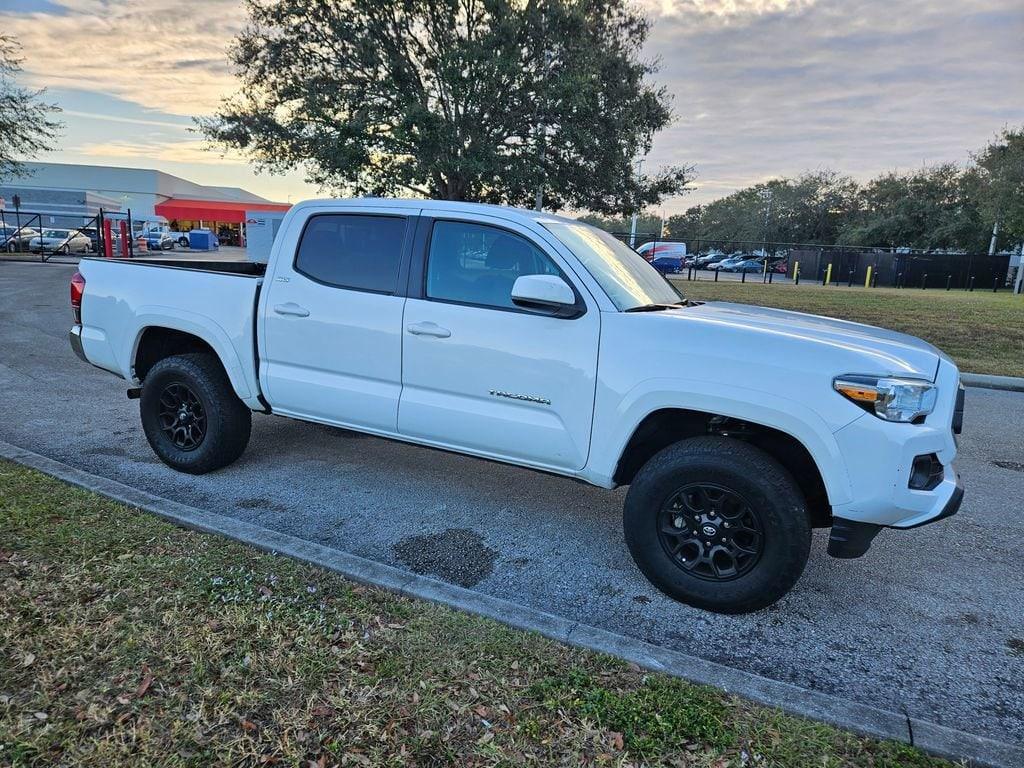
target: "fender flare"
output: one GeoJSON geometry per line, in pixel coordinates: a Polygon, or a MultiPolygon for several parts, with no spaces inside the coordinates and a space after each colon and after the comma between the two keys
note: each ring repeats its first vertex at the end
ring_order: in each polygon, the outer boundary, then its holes
{"type": "Polygon", "coordinates": [[[133,372],[139,346],[145,332],[151,328],[162,328],[179,331],[195,336],[209,345],[220,360],[238,397],[243,400],[252,399],[253,390],[230,337],[222,327],[206,316],[171,307],[161,306],[141,306],[134,315],[135,325],[132,333],[126,334],[126,339],[130,340],[132,346],[124,351],[126,364],[122,367],[126,371],[133,372]]]}
{"type": "Polygon", "coordinates": [[[820,473],[831,505],[852,502],[852,490],[844,459],[834,435],[825,422],[817,413],[798,401],[772,393],[735,385],[689,379],[660,378],[641,381],[623,397],[610,420],[608,434],[615,436],[615,440],[607,445],[590,468],[595,477],[609,479],[601,485],[609,486],[619,461],[635,431],[645,418],[658,410],[677,409],[704,412],[738,419],[783,432],[801,443],[813,459],[820,473]]]}

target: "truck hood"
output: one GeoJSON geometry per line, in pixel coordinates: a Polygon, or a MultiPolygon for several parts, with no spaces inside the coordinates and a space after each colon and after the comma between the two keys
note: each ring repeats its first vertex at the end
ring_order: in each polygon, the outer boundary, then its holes
{"type": "Polygon", "coordinates": [[[898,375],[935,380],[943,353],[929,343],[909,335],[868,325],[796,312],[727,302],[709,302],[671,311],[695,321],[728,326],[768,335],[777,335],[793,341],[804,341],[811,345],[821,347],[823,353],[827,354],[827,348],[840,349],[846,354],[854,353],[865,359],[866,369],[846,372],[885,375],[898,375]]]}

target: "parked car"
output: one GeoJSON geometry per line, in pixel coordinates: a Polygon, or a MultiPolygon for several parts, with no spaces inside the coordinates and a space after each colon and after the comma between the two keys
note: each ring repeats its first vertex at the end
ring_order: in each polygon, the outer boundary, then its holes
{"type": "Polygon", "coordinates": [[[168,230],[150,230],[146,236],[146,247],[150,250],[173,250],[178,242],[177,238],[168,230]]]}
{"type": "Polygon", "coordinates": [[[728,268],[749,258],[744,255],[739,255],[737,256],[731,256],[715,262],[707,263],[706,268],[710,270],[719,270],[728,271],[728,268]]]}
{"type": "Polygon", "coordinates": [[[0,247],[7,252],[17,252],[29,250],[31,239],[39,236],[39,230],[24,226],[20,228],[8,225],[9,226],[0,226],[0,247]]]}
{"type": "Polygon", "coordinates": [[[60,229],[44,229],[41,236],[33,237],[30,241],[29,247],[32,252],[75,253],[89,253],[92,247],[92,242],[89,237],[76,230],[60,229]]]}
{"type": "Polygon", "coordinates": [[[720,269],[724,272],[734,272],[738,273],[745,272],[762,272],[764,268],[764,262],[759,258],[747,258],[736,261],[721,264],[720,269]]]}
{"type": "Polygon", "coordinates": [[[159,237],[159,247],[155,245],[148,246],[155,250],[160,249],[169,250],[173,248],[167,248],[162,244],[169,239],[176,245],[184,248],[189,246],[189,237],[187,232],[180,232],[173,229],[168,224],[156,224],[151,226],[146,232],[147,239],[159,237]]]}
{"type": "Polygon", "coordinates": [[[694,259],[694,266],[701,268],[706,268],[706,265],[720,261],[728,257],[728,255],[718,250],[713,250],[705,254],[698,254],[694,259]]]}
{"type": "Polygon", "coordinates": [[[657,271],[663,274],[676,274],[681,272],[684,266],[682,257],[675,255],[659,255],[652,260],[651,263],[657,271]]]}
{"type": "MultiPolygon", "coordinates": [[[[103,254],[102,242],[101,232],[94,227],[86,227],[81,230],[81,233],[90,238],[90,251],[94,253],[103,254]]],[[[112,250],[116,253],[118,250],[119,236],[116,230],[112,230],[110,235],[112,247],[112,250]]]]}
{"type": "Polygon", "coordinates": [[[828,553],[843,558],[861,556],[882,528],[910,529],[955,514],[963,494],[954,465],[964,403],[956,365],[926,342],[897,332],[799,313],[717,302],[689,302],[642,257],[609,234],[578,221],[537,212],[457,202],[359,199],[301,202],[287,212],[266,263],[84,258],[71,281],[71,346],[80,358],[127,379],[129,397],[139,399],[142,428],[157,457],[178,471],[200,475],[233,463],[249,443],[252,411],[322,423],[569,476],[606,489],[628,484],[624,512],[625,541],[640,570],[664,593],[695,606],[731,614],[773,604],[796,583],[810,554],[812,527],[832,527],[828,553]]]}
{"type": "Polygon", "coordinates": [[[658,257],[663,256],[669,256],[682,259],[687,255],[686,242],[673,242],[649,241],[639,246],[636,251],[648,261],[651,262],[658,257]]]}

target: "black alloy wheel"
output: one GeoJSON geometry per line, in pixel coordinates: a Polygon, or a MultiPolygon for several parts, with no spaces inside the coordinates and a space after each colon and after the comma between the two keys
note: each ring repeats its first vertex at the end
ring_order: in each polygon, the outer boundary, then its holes
{"type": "Polygon", "coordinates": [[[678,567],[698,578],[714,581],[724,581],[739,578],[754,568],[760,558],[764,536],[763,526],[759,516],[746,499],[734,490],[710,483],[692,483],[682,487],[668,498],[657,519],[659,539],[666,552],[678,567]]]}
{"type": "Polygon", "coordinates": [[[238,397],[218,358],[210,353],[188,353],[164,358],[156,363],[145,375],[139,401],[142,424],[148,441],[158,457],[176,470],[193,474],[203,474],[229,465],[241,456],[248,442],[251,429],[251,411],[238,397]]]}
{"type": "Polygon", "coordinates": [[[669,596],[699,608],[733,614],[761,609],[777,601],[796,583],[808,559],[811,541],[810,517],[803,491],[790,473],[777,460],[758,447],[731,437],[709,435],[684,439],[665,448],[649,459],[633,478],[623,508],[625,540],[638,567],[653,585],[669,596]]]}
{"type": "Polygon", "coordinates": [[[207,425],[206,412],[202,402],[193,390],[182,383],[175,382],[167,384],[160,395],[158,418],[160,428],[176,448],[183,451],[193,451],[201,445],[206,435],[207,425]]]}

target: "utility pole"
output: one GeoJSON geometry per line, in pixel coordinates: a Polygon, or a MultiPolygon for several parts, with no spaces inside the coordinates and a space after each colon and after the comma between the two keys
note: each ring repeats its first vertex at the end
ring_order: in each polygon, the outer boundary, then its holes
{"type": "Polygon", "coordinates": [[[767,265],[767,245],[768,229],[773,198],[773,191],[769,188],[762,191],[761,197],[766,201],[766,209],[763,236],[762,257],[767,265]]]}
{"type": "Polygon", "coordinates": [[[1014,294],[1021,294],[1024,290],[1024,242],[1022,242],[1020,246],[1020,251],[1018,267],[1014,283],[1014,294]]]}
{"type": "MultiPolygon", "coordinates": [[[[636,231],[638,219],[638,211],[634,209],[631,219],[630,247],[635,248],[636,231]]],[[[643,160],[642,158],[637,160],[637,175],[639,176],[642,166],[643,160]]]]}
{"type": "Polygon", "coordinates": [[[546,93],[546,85],[548,77],[550,61],[550,56],[546,43],[547,6],[545,5],[542,16],[542,27],[543,57],[541,85],[536,96],[535,114],[536,128],[538,139],[538,184],[535,197],[535,211],[541,211],[543,205],[544,183],[544,170],[543,166],[545,157],[547,126],[542,124],[541,113],[541,97],[542,89],[546,93]]]}
{"type": "Polygon", "coordinates": [[[994,224],[990,242],[989,250],[988,252],[990,256],[995,254],[996,250],[997,240],[999,232],[1000,226],[999,220],[997,219],[994,224]]]}

